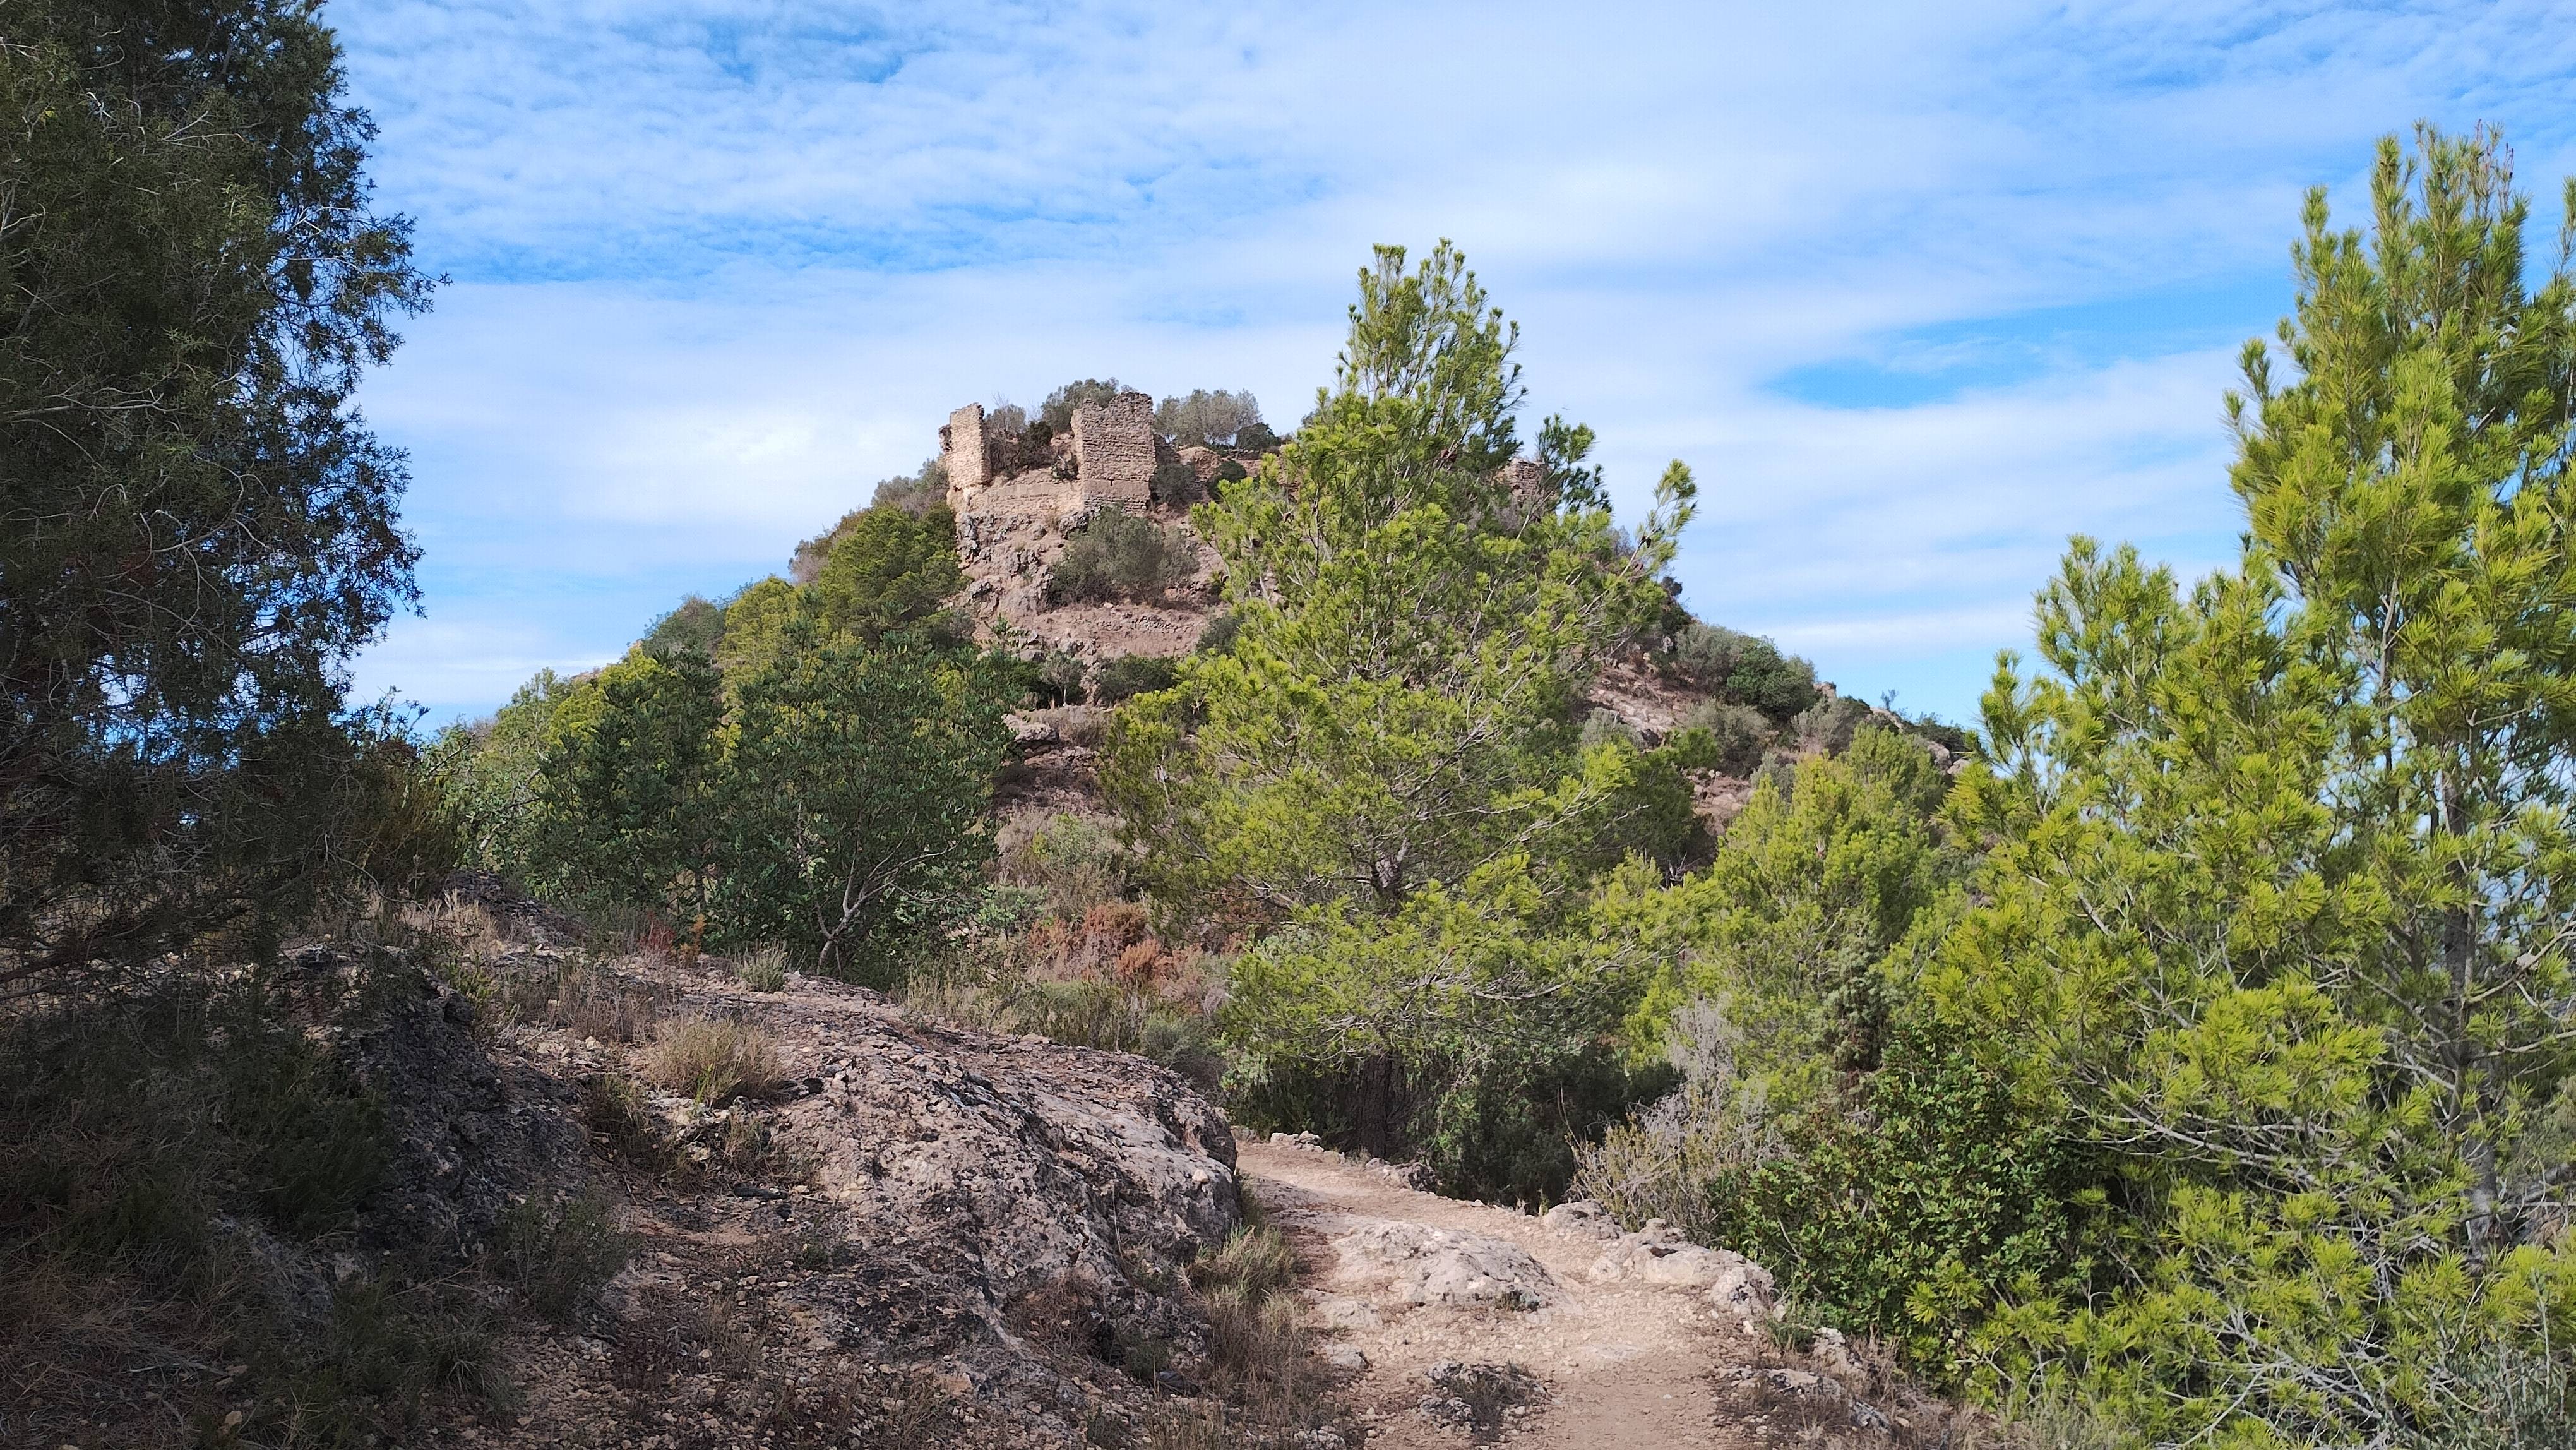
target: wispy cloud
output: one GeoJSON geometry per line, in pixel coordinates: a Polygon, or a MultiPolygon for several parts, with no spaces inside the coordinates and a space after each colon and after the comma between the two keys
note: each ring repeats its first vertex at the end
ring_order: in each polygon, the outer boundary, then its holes
{"type": "Polygon", "coordinates": [[[2335,183],[2348,212],[2374,136],[2415,121],[2503,123],[2546,198],[2576,162],[2576,28],[2564,8],[2532,5],[2002,4],[1978,7],[860,5],[342,2],[355,91],[379,118],[383,198],[417,216],[424,259],[458,279],[366,398],[371,417],[414,453],[430,619],[403,623],[360,671],[452,712],[489,708],[531,661],[578,667],[610,655],[683,591],[731,588],[927,452],[948,407],[1108,371],[1154,389],[1247,385],[1292,419],[1327,372],[1351,275],[1372,241],[1456,237],[1523,328],[1534,403],[1593,422],[1629,500],[1676,454],[1701,470],[1709,507],[1679,569],[1697,608],[1807,650],[1849,687],[1963,714],[1983,680],[1982,657],[2026,634],[2027,600],[2072,530],[2134,539],[2191,570],[2225,556],[2235,530],[2218,404],[2234,345],[2287,307],[2286,246],[2305,185],[2335,183]]]}

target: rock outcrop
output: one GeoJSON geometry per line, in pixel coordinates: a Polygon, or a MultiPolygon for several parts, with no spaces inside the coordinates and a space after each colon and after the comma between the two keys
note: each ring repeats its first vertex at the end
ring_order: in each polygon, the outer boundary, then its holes
{"type": "Polygon", "coordinates": [[[390,1007],[344,1050],[383,1089],[398,1145],[392,1172],[366,1213],[366,1242],[476,1254],[514,1204],[586,1190],[607,1200],[628,1267],[564,1323],[516,1322],[503,1358],[523,1397],[508,1444],[719,1446],[769,1444],[783,1425],[832,1443],[1072,1447],[1155,1420],[1163,1370],[1188,1380],[1207,1353],[1209,1328],[1184,1271],[1241,1222],[1233,1140],[1222,1116],[1183,1079],[1140,1058],[950,1027],[912,1016],[871,991],[798,977],[782,993],[756,993],[723,976],[631,961],[604,968],[543,946],[515,946],[493,967],[504,988],[485,1006],[420,974],[394,985],[390,1007]],[[601,1093],[645,1070],[646,1045],[601,1040],[607,1029],[566,1021],[576,975],[590,1004],[622,996],[647,1041],[661,1022],[716,1016],[755,1026],[776,1069],[769,1085],[720,1106],[633,1087],[624,1125],[601,1116],[601,1093]],[[537,1020],[505,1026],[489,1019],[518,981],[558,992],[537,1020]]]}
{"type": "Polygon", "coordinates": [[[1554,1301],[1558,1294],[1556,1281],[1526,1250],[1501,1239],[1415,1224],[1391,1222],[1368,1225],[1343,1239],[1337,1246],[1357,1276],[1376,1270],[1392,1277],[1395,1298],[1408,1305],[1485,1306],[1533,1310],[1554,1301]]]}

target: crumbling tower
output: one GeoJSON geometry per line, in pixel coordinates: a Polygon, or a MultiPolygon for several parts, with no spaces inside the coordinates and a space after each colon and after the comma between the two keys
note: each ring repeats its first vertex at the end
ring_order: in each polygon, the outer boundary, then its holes
{"type": "Polygon", "coordinates": [[[940,430],[943,462],[946,470],[951,508],[962,516],[973,492],[991,481],[985,430],[985,411],[981,404],[971,403],[952,412],[948,424],[940,430]]]}
{"type": "Polygon", "coordinates": [[[1074,411],[1072,430],[1077,468],[1078,506],[1087,508],[1116,503],[1132,512],[1142,512],[1150,503],[1152,479],[1158,461],[1152,399],[1144,393],[1127,391],[1104,403],[1084,403],[1074,411]]]}

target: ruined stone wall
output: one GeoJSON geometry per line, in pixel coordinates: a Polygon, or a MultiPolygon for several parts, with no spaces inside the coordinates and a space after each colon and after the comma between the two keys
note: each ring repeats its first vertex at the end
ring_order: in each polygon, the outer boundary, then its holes
{"type": "Polygon", "coordinates": [[[1084,404],[1073,413],[1073,434],[1081,502],[1085,507],[1116,503],[1133,512],[1142,512],[1150,503],[1152,479],[1157,462],[1156,437],[1152,429],[1153,400],[1146,394],[1129,391],[1104,404],[1084,404]]]}
{"type": "Polygon", "coordinates": [[[966,491],[981,487],[990,481],[989,459],[984,428],[985,411],[981,404],[971,403],[953,412],[947,426],[942,429],[943,459],[946,467],[952,506],[961,502],[966,491]]]}

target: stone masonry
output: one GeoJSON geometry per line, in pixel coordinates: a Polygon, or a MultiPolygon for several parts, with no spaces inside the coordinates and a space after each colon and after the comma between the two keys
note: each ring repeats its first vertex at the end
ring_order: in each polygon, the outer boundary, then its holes
{"type": "Polygon", "coordinates": [[[1075,411],[1072,428],[1082,506],[1091,507],[1113,503],[1141,513],[1150,502],[1152,478],[1157,464],[1156,437],[1152,428],[1153,402],[1147,394],[1128,391],[1104,404],[1084,404],[1075,411]]]}
{"type": "Polygon", "coordinates": [[[952,413],[948,423],[941,431],[944,461],[953,503],[962,502],[962,495],[968,490],[982,487],[991,480],[985,434],[985,410],[981,404],[971,403],[952,413]]]}

